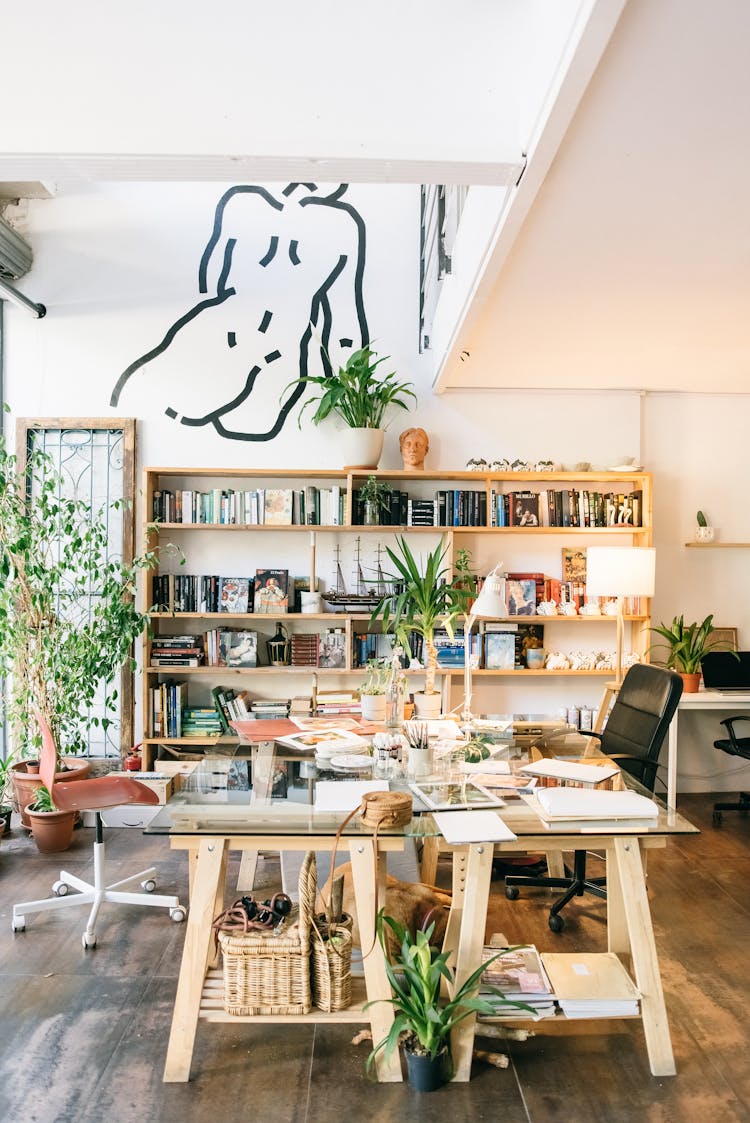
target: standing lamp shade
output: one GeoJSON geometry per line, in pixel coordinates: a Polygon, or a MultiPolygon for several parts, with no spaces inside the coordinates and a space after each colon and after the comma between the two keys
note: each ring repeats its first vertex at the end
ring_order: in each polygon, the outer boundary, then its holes
{"type": "Polygon", "coordinates": [[[465,615],[464,630],[464,701],[461,719],[466,726],[470,726],[473,716],[470,708],[472,694],[470,653],[472,628],[476,619],[500,619],[507,616],[507,606],[505,596],[505,578],[499,575],[498,571],[503,563],[499,563],[488,575],[479,594],[472,605],[470,612],[465,615]]]}
{"type": "Polygon", "coordinates": [[[617,631],[616,684],[620,685],[622,681],[623,610],[623,597],[653,597],[655,587],[655,549],[651,547],[588,547],[586,554],[586,597],[602,596],[616,597],[618,602],[617,631]]]}

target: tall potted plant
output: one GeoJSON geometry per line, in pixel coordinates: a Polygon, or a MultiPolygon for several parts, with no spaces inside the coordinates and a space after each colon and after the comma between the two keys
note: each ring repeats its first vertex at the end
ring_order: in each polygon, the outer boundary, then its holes
{"type": "MultiPolygon", "coordinates": [[[[155,564],[153,551],[129,561],[108,554],[108,510],[92,511],[88,503],[65,495],[62,478],[42,451],[31,451],[23,474],[2,438],[0,442],[0,674],[8,683],[5,709],[17,762],[12,767],[15,784],[26,771],[26,759],[37,752],[42,740],[32,711],[35,706],[48,723],[60,753],[75,754],[85,746],[84,727],[86,721],[108,727],[111,717],[86,716],[97,697],[103,700],[106,716],[116,705],[117,690],[101,691],[132,656],[132,642],[143,630],[149,618],[135,608],[134,598],[137,573],[155,564]]],[[[30,798],[16,792],[22,814],[30,798]]]]}
{"type": "Polygon", "coordinates": [[[666,648],[667,654],[665,661],[667,668],[674,670],[682,676],[685,693],[693,693],[698,692],[701,674],[701,661],[707,653],[722,646],[721,642],[711,640],[713,613],[700,622],[685,623],[683,615],[675,616],[669,625],[662,623],[650,629],[664,639],[665,643],[653,645],[654,649],[666,648]]]}
{"type": "Polygon", "coordinates": [[[440,694],[435,688],[438,659],[434,638],[436,628],[442,626],[453,639],[453,621],[461,614],[463,601],[459,590],[447,578],[451,569],[446,563],[447,548],[442,538],[434,550],[428,555],[422,572],[404,537],[396,539],[396,550],[386,546],[387,553],[395,568],[394,572],[386,575],[398,590],[397,595],[384,597],[372,613],[371,624],[381,619],[384,631],[392,630],[398,642],[408,651],[408,636],[412,632],[422,636],[424,649],[425,680],[424,691],[415,694],[415,703],[418,719],[432,717],[440,713],[440,694]]]}
{"type": "Polygon", "coordinates": [[[405,927],[381,910],[378,916],[378,937],[386,956],[386,971],[393,994],[387,1001],[395,1008],[396,1015],[388,1035],[377,1044],[368,1057],[368,1072],[381,1049],[389,1056],[401,1039],[406,1057],[409,1083],[418,1091],[434,1091],[451,1076],[450,1037],[453,1028],[473,1013],[496,1014],[498,1004],[533,1013],[527,1004],[507,1000],[496,987],[486,987],[496,997],[492,1004],[477,996],[483,972],[501,953],[484,963],[466,979],[460,987],[455,988],[455,974],[447,965],[450,952],[443,952],[429,943],[435,927],[434,921],[424,930],[418,929],[414,937],[405,927]],[[384,925],[391,929],[401,946],[391,963],[387,957],[387,936],[384,925]],[[448,1000],[441,997],[445,980],[452,994],[448,1000]]]}
{"type": "Polygon", "coordinates": [[[416,399],[412,383],[399,380],[395,373],[382,374],[377,369],[388,357],[377,358],[377,352],[366,346],[353,352],[342,367],[321,375],[309,375],[290,384],[295,387],[301,382],[319,387],[320,392],[305,403],[299,414],[299,425],[307,408],[315,405],[312,421],[316,426],[333,414],[344,424],[344,456],[346,468],[377,468],[383,445],[385,415],[391,407],[409,409],[407,398],[416,399]]]}

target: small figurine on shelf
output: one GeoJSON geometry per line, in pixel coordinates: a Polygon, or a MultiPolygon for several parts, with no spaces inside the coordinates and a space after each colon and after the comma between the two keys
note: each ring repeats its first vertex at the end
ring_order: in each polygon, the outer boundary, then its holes
{"type": "Polygon", "coordinates": [[[426,455],[429,451],[429,439],[425,430],[420,427],[411,427],[400,434],[399,443],[404,469],[413,471],[424,470],[426,455]]]}
{"type": "Polygon", "coordinates": [[[401,658],[403,650],[400,646],[396,646],[393,650],[391,661],[391,668],[389,680],[385,692],[386,703],[385,712],[385,728],[389,730],[400,730],[404,721],[404,674],[401,662],[401,658]]]}

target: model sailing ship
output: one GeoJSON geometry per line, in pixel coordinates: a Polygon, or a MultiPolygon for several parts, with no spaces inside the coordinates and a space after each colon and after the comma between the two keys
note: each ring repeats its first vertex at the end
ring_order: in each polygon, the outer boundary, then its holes
{"type": "Polygon", "coordinates": [[[361,562],[361,539],[357,536],[355,547],[354,574],[355,592],[347,592],[342,571],[340,546],[335,545],[335,587],[332,591],[322,593],[322,597],[332,608],[347,611],[373,610],[383,598],[392,592],[392,582],[388,582],[383,573],[381,563],[382,546],[378,543],[377,550],[376,573],[375,580],[369,583],[365,579],[361,562]]]}

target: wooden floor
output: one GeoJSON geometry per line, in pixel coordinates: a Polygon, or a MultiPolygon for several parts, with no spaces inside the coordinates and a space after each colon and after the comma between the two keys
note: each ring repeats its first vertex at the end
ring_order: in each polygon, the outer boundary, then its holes
{"type": "MultiPolygon", "coordinates": [[[[421,1120],[588,1123],[700,1123],[750,1119],[750,820],[728,812],[720,829],[711,827],[711,796],[681,796],[678,806],[704,833],[676,840],[649,856],[649,890],[678,1072],[674,1078],[654,1078],[649,1071],[640,1023],[625,1021],[586,1023],[570,1032],[507,1045],[510,1067],[500,1071],[475,1061],[472,1081],[419,1096],[400,1085],[374,1085],[363,1075],[367,1046],[351,1046],[352,1027],[200,1025],[190,1084],[164,1086],[161,1078],[184,929],[161,912],[112,907],[100,917],[98,948],[82,950],[83,910],[29,917],[27,931],[13,936],[9,923],[13,901],[46,896],[60,866],[59,858],[41,856],[19,828],[0,843],[0,1119],[5,1123],[158,1123],[331,1123],[336,1120],[421,1120]]],[[[521,901],[506,902],[501,879],[494,882],[488,932],[503,931],[511,942],[533,941],[544,950],[601,950],[605,938],[604,903],[587,899],[566,909],[566,931],[556,937],[547,929],[544,892],[523,890],[521,901]]],[[[112,830],[107,835],[111,881],[153,861],[160,869],[160,888],[186,896],[186,858],[168,851],[166,841],[131,830],[112,830]]],[[[79,830],[62,865],[86,877],[90,872],[91,830],[79,830]]],[[[272,886],[279,874],[274,859],[264,859],[262,877],[272,886]]]]}

